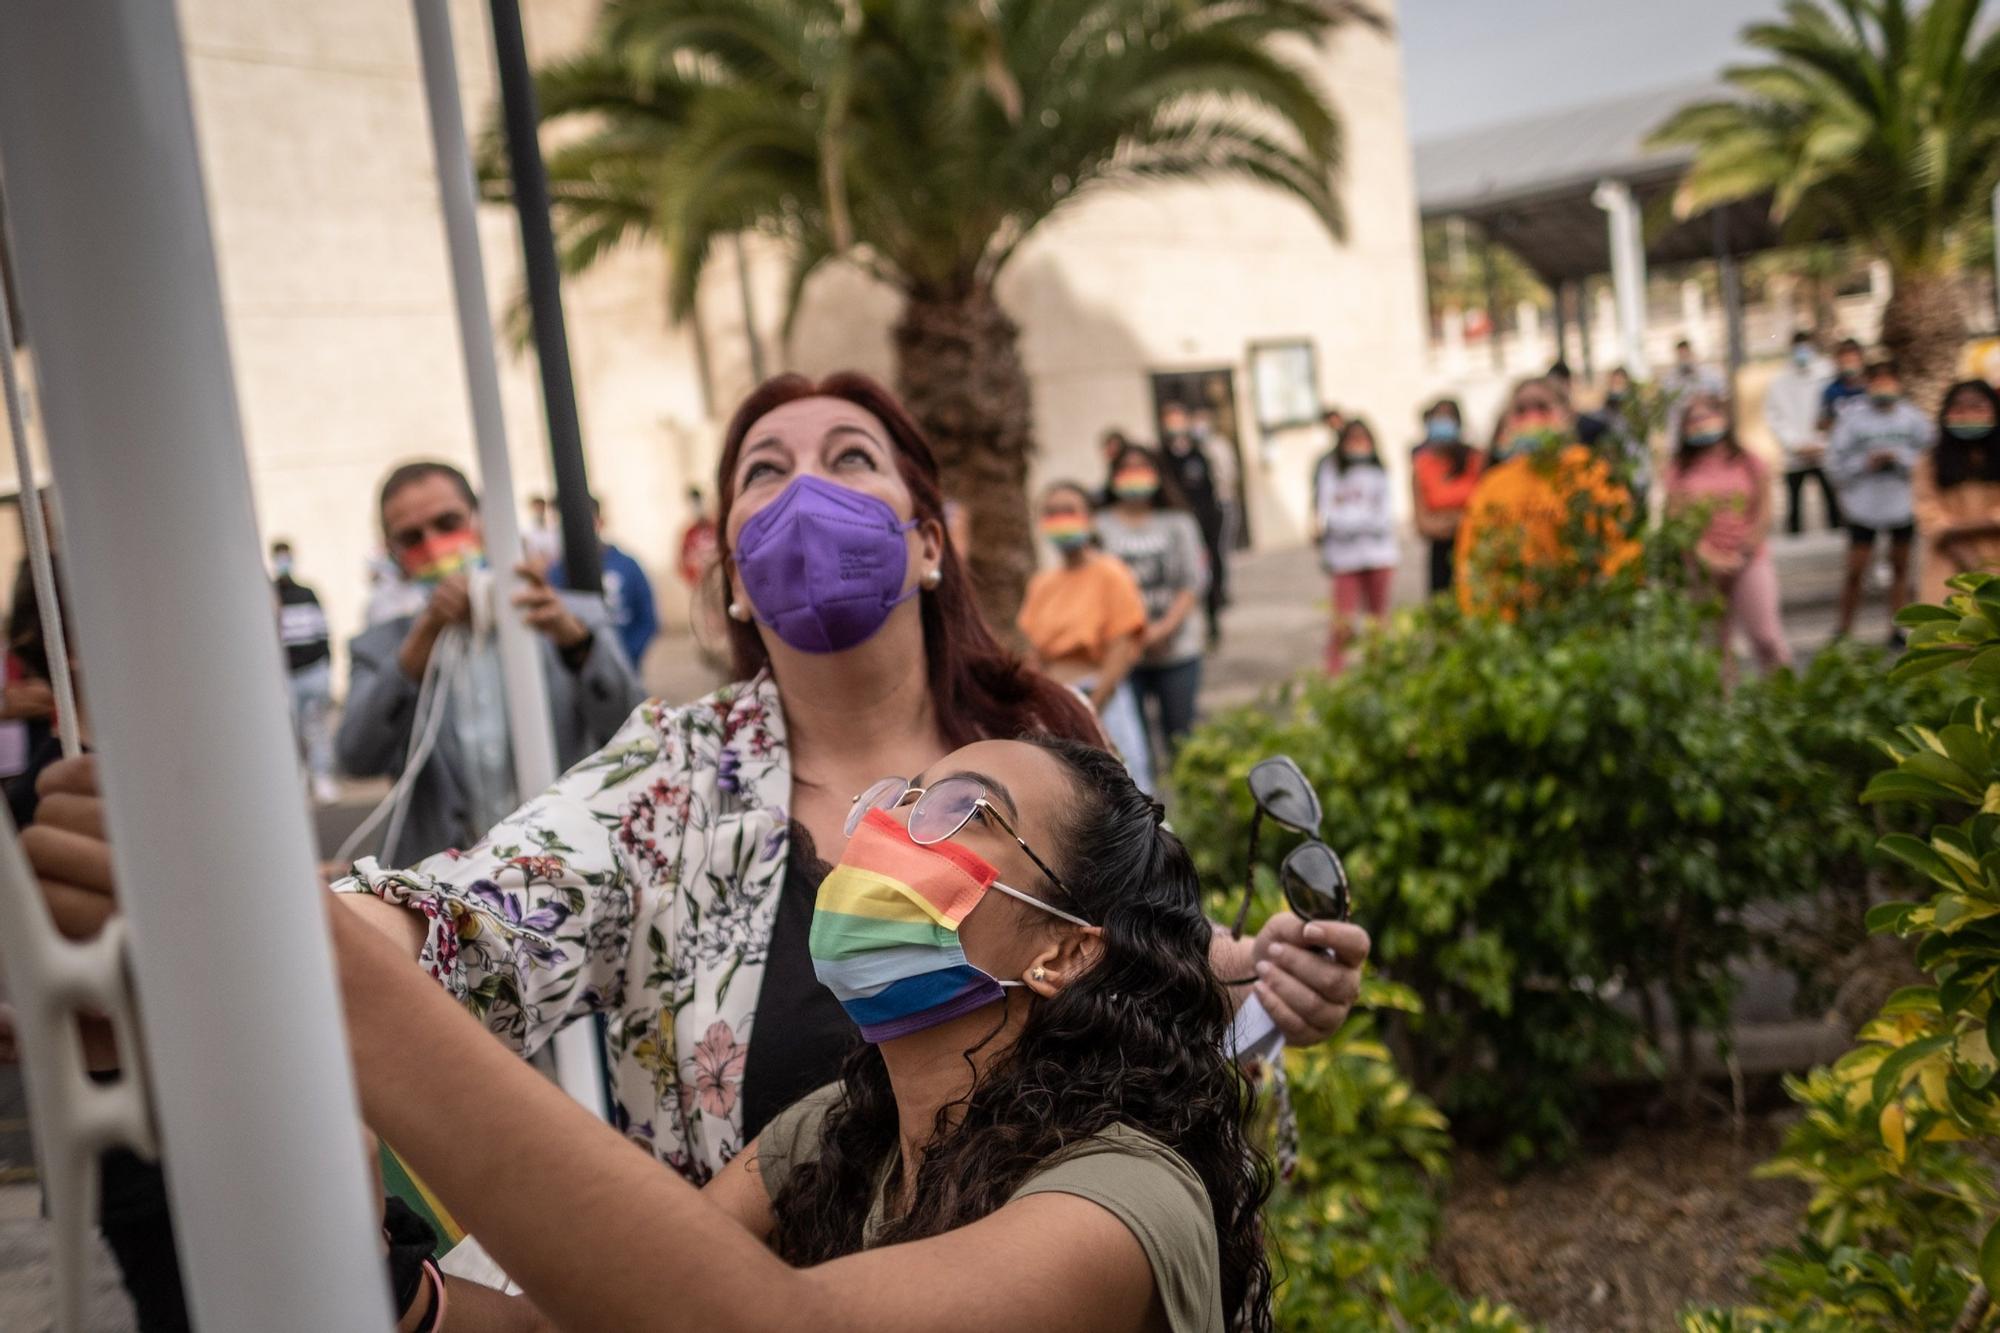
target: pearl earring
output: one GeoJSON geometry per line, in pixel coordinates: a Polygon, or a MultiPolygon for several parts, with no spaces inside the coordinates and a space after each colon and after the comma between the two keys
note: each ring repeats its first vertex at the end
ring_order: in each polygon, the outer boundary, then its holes
{"type": "Polygon", "coordinates": [[[941,567],[932,567],[925,572],[921,579],[922,586],[928,589],[935,589],[941,584],[942,578],[941,567]]]}
{"type": "Polygon", "coordinates": [[[741,601],[731,601],[727,608],[727,613],[731,619],[741,623],[748,623],[751,618],[751,614],[741,601]]]}

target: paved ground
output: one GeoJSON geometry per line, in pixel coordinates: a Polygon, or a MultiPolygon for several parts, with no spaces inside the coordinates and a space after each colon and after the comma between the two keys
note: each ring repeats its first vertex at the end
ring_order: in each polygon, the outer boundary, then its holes
{"type": "MultiPolygon", "coordinates": [[[[1242,555],[1231,565],[1235,606],[1225,615],[1223,644],[1209,659],[1202,699],[1205,708],[1215,709],[1253,701],[1268,686],[1320,661],[1325,634],[1329,594],[1311,553],[1301,549],[1242,555]]],[[[37,1333],[48,1326],[46,1225],[41,1222],[17,1070],[0,1068],[0,1329],[10,1333],[37,1333]]],[[[1831,637],[1841,558],[1839,536],[1824,532],[1776,542],[1788,635],[1801,657],[1815,651],[1831,637]]],[[[696,697],[717,683],[684,639],[669,641],[649,656],[647,686],[656,694],[674,701],[696,697]]],[[[90,1329],[119,1333],[133,1326],[108,1258],[100,1250],[91,1275],[90,1329]]],[[[1748,977],[1738,1020],[1756,1024],[1773,1024],[1791,1018],[1789,980],[1773,974],[1748,977]]],[[[344,802],[319,811],[321,845],[331,851],[379,797],[378,785],[355,787],[344,802]]],[[[1407,553],[1393,593],[1398,606],[1422,597],[1422,566],[1414,547],[1407,553]]],[[[1856,632],[1865,641],[1878,641],[1887,634],[1886,613],[1872,606],[1856,632]]],[[[1781,1033],[1790,1051],[1819,1038],[1817,1033],[1781,1033]]]]}

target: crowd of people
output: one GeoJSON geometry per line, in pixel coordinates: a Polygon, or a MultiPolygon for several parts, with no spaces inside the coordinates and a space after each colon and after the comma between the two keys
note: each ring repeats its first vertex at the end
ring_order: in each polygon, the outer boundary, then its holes
{"type": "MultiPolygon", "coordinates": [[[[1765,669],[1791,663],[1770,544],[1777,497],[1769,467],[1739,439],[1733,399],[1719,374],[1700,364],[1685,340],[1644,404],[1626,368],[1612,370],[1597,408],[1578,412],[1567,366],[1515,386],[1484,449],[1469,440],[1461,404],[1446,397],[1427,406],[1410,464],[1412,525],[1425,548],[1431,593],[1453,589],[1464,606],[1508,610],[1523,573],[1579,557],[1613,570],[1637,555],[1636,537],[1660,516],[1690,515],[1699,526],[1692,557],[1699,573],[1727,605],[1720,632],[1728,662],[1739,635],[1765,669]],[[1581,534],[1591,550],[1579,553],[1573,498],[1588,495],[1587,511],[1618,517],[1602,531],[1581,534]]],[[[1941,599],[1950,575],[1993,565],[2000,551],[2000,395],[1982,380],[1953,384],[1933,418],[1908,400],[1898,365],[1843,339],[1830,365],[1819,356],[1812,335],[1801,331],[1764,397],[1764,417],[1782,456],[1786,531],[1803,532],[1808,487],[1819,488],[1829,523],[1848,539],[1835,636],[1850,636],[1878,558],[1891,611],[1910,601],[1912,560],[1922,561],[1924,597],[1941,599]]],[[[1324,418],[1331,446],[1314,467],[1310,509],[1321,565],[1331,580],[1333,613],[1324,667],[1338,674],[1359,626],[1383,616],[1402,547],[1396,502],[1373,430],[1366,422],[1329,410],[1324,418]]]]}

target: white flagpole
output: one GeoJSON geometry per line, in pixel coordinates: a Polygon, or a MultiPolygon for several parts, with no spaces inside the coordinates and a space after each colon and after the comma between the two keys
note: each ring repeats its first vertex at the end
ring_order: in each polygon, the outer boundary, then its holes
{"type": "Polygon", "coordinates": [[[178,1243],[194,1322],[207,1333],[380,1333],[390,1322],[377,1230],[302,786],[297,771],[271,594],[262,569],[175,8],[158,0],[17,0],[0,8],[0,146],[19,251],[23,312],[35,339],[52,465],[64,503],[73,617],[96,731],[178,1243]]]}
{"type": "MultiPolygon", "coordinates": [[[[458,325],[479,463],[482,527],[497,574],[495,595],[503,604],[522,550],[477,227],[473,166],[467,146],[448,9],[445,0],[413,0],[453,283],[458,325]]],[[[523,799],[544,791],[558,774],[541,650],[532,633],[505,604],[494,608],[517,787],[523,799]]],[[[553,1043],[559,1082],[574,1099],[605,1117],[600,1048],[593,1025],[577,1023],[560,1032],[553,1043]]]]}

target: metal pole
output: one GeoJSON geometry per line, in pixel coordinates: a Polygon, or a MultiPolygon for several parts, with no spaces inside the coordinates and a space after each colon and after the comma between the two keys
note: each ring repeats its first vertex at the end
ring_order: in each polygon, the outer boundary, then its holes
{"type": "Polygon", "coordinates": [[[1595,371],[1592,334],[1593,314],[1590,299],[1589,281],[1587,277],[1570,281],[1566,285],[1574,299],[1579,345],[1581,377],[1588,382],[1595,382],[1595,371]]]}
{"type": "Polygon", "coordinates": [[[1995,303],[1996,328],[2000,328],[2000,184],[1996,184],[1992,197],[1992,209],[1994,233],[1995,303]]]}
{"type": "Polygon", "coordinates": [[[102,775],[183,1271],[194,1324],[208,1333],[379,1333],[391,1325],[362,1137],[266,576],[262,566],[175,8],[152,0],[22,0],[0,8],[0,136],[56,481],[64,500],[78,646],[89,670],[93,724],[104,745],[102,775]]]}
{"type": "MultiPolygon", "coordinates": [[[[6,291],[0,291],[0,390],[3,394],[17,473],[17,492],[22,512],[28,562],[56,706],[56,725],[63,755],[71,758],[81,753],[80,722],[54,568],[46,513],[35,475],[15,361],[15,339],[6,291]]],[[[4,215],[0,215],[0,240],[4,240],[4,215]]]]}
{"type": "Polygon", "coordinates": [[[1592,203],[1606,213],[1615,293],[1621,337],[1621,352],[1629,371],[1637,380],[1650,378],[1644,352],[1645,292],[1644,258],[1639,228],[1636,203],[1626,183],[1607,178],[1594,189],[1592,203]]]}
{"type": "Polygon", "coordinates": [[[539,149],[537,101],[516,0],[491,0],[490,8],[512,188],[522,238],[524,269],[542,385],[559,514],[563,530],[565,582],[572,590],[594,593],[602,590],[602,559],[592,511],[561,301],[560,273],[550,216],[551,204],[545,168],[539,149]]]}
{"type": "MultiPolygon", "coordinates": [[[[521,558],[519,527],[477,228],[474,170],[465,132],[447,0],[413,0],[451,269],[458,327],[478,457],[485,542],[498,570],[511,571],[521,558]]],[[[510,610],[496,607],[495,623],[502,668],[516,783],[523,798],[545,790],[556,780],[558,767],[541,650],[534,634],[510,610]]],[[[554,1042],[560,1082],[579,1102],[605,1115],[600,1047],[589,1024],[578,1024],[564,1030],[554,1042]]],[[[505,571],[497,583],[502,590],[512,585],[505,571]]]]}

